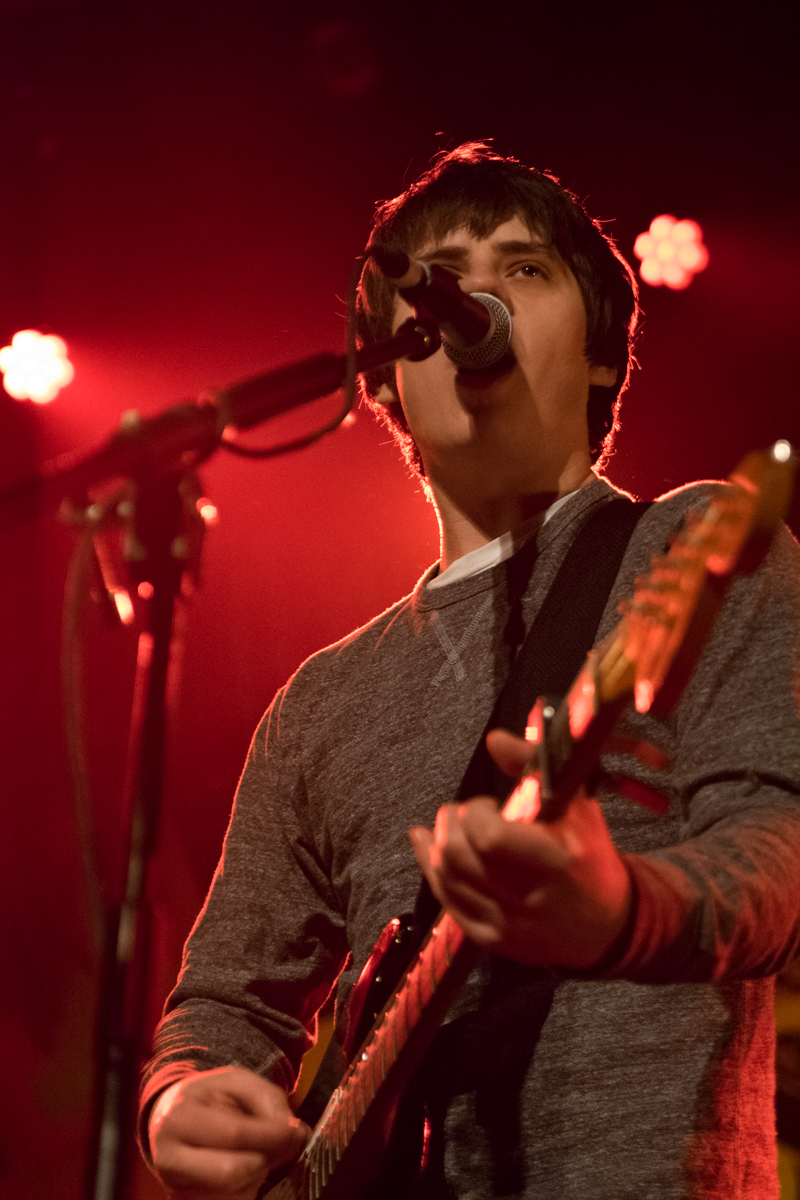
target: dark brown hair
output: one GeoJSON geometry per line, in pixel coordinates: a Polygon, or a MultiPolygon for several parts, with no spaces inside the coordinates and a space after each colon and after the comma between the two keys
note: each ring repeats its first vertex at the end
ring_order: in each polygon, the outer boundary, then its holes
{"type": "MultiPolygon", "coordinates": [[[[378,205],[369,242],[413,255],[430,238],[438,239],[453,229],[464,228],[475,238],[486,238],[503,222],[518,214],[532,230],[546,235],[575,275],[583,298],[587,321],[586,356],[592,365],[615,367],[619,373],[614,387],[591,386],[588,404],[589,443],[593,462],[608,455],[619,420],[619,405],[634,363],[633,344],[639,312],[637,283],[632,271],[598,221],[592,220],[574,195],[549,173],[526,167],[516,159],[500,157],[484,142],[469,142],[437,157],[429,169],[401,195],[378,205]]],[[[396,291],[368,258],[361,277],[357,300],[357,332],[360,344],[369,344],[391,335],[396,291]]],[[[396,385],[393,365],[362,376],[362,394],[367,404],[390,426],[409,463],[421,472],[419,455],[399,404],[381,405],[375,399],[381,384],[396,385]]]]}

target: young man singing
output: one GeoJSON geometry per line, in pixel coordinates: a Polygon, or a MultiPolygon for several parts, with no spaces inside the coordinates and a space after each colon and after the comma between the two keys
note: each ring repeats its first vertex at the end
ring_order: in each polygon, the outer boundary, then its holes
{"type": "MultiPolygon", "coordinates": [[[[668,765],[657,773],[628,755],[603,764],[661,790],[670,807],[660,818],[608,791],[574,800],[564,817],[551,824],[508,824],[486,795],[453,802],[513,660],[580,530],[620,496],[595,470],[610,442],[628,370],[637,309],[632,275],[601,230],[553,179],[473,143],[443,157],[402,196],[379,208],[371,241],[451,271],[464,291],[494,293],[513,314],[512,354],[488,374],[459,370],[441,350],[423,362],[403,361],[362,381],[368,404],[382,413],[423,479],[439,520],[442,556],[409,596],[348,638],[310,658],[277,696],[251,744],[221,862],[161,1024],[143,1092],[142,1143],[169,1194],[180,1199],[253,1200],[267,1173],[298,1156],[307,1134],[285,1100],[313,1036],[316,1014],[334,985],[344,1002],[386,921],[413,908],[422,870],[435,896],[485,953],[452,1008],[417,1084],[430,1121],[429,1166],[415,1195],[476,1200],[507,1195],[532,1200],[720,1200],[777,1198],[773,1109],[772,975],[797,952],[800,900],[800,727],[794,691],[800,611],[797,546],[784,529],[758,572],[735,583],[690,685],[669,718],[631,714],[626,730],[664,750],[668,765]]],[[[599,640],[619,621],[617,606],[710,486],[695,484],[650,507],[637,523],[596,631],[599,640]]],[[[387,335],[411,312],[370,260],[360,286],[361,337],[367,342],[387,335]]],[[[518,776],[531,748],[499,728],[487,738],[492,757],[507,776],[518,776]]]]}

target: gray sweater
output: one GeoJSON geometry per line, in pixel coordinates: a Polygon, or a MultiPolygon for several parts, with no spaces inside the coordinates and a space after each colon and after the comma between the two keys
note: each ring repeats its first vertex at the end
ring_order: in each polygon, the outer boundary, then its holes
{"type": "MultiPolygon", "coordinates": [[[[439,1124],[442,1164],[452,1196],[462,1200],[514,1195],[530,1200],[724,1200],[777,1198],[774,1140],[772,974],[800,950],[800,724],[794,691],[800,632],[798,546],[784,529],[756,575],[736,580],[690,685],[669,720],[631,713],[624,729],[670,752],[670,766],[658,775],[629,755],[608,756],[606,768],[658,787],[671,801],[662,817],[611,794],[601,795],[608,826],[631,871],[638,903],[630,942],[612,967],[591,978],[537,971],[488,956],[463,989],[434,1050],[430,1103],[439,1124]]],[[[168,1001],[145,1078],[143,1120],[160,1091],[188,1071],[239,1063],[290,1088],[315,1033],[315,1015],[338,978],[338,999],[345,998],[386,921],[411,907],[420,879],[406,831],[412,824],[432,824],[438,807],[452,798],[508,668],[506,563],[476,576],[431,590],[422,578],[413,593],[356,633],[310,658],[276,697],[252,740],[217,874],[186,948],[181,978],[168,1001]]],[[[617,606],[710,485],[692,485],[651,506],[635,531],[597,636],[601,638],[618,622],[617,606]]],[[[599,479],[575,494],[538,533],[539,553],[523,603],[528,628],[580,524],[617,493],[599,479]]]]}

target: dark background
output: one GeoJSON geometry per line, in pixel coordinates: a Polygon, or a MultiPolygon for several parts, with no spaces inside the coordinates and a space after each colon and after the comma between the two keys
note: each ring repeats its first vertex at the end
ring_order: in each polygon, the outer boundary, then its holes
{"type": "MultiPolygon", "coordinates": [[[[353,257],[364,245],[374,201],[399,192],[441,147],[492,136],[498,149],[554,171],[609,225],[625,254],[655,214],[666,211],[701,222],[712,259],[685,293],[644,287],[645,331],[610,478],[648,498],[693,478],[725,475],[744,452],[781,436],[800,441],[796,386],[798,300],[796,61],[791,30],[773,5],[404,5],[128,2],[39,4],[0,2],[0,345],[26,325],[58,333],[68,341],[76,380],[48,407],[13,401],[0,390],[0,488],[26,475],[43,460],[100,439],[129,407],[149,413],[202,390],[343,342],[343,300],[353,257]]],[[[157,923],[151,980],[151,1017],[175,975],[180,946],[210,879],[249,735],[275,690],[306,655],[373,616],[411,588],[438,550],[434,517],[383,431],[363,412],[353,426],[302,454],[261,465],[217,455],[202,471],[205,492],[220,506],[220,524],[207,536],[202,587],[188,607],[182,688],[173,716],[161,850],[151,881],[157,923]]],[[[83,873],[61,723],[59,668],[62,592],[74,535],[46,508],[0,530],[2,869],[0,873],[0,1033],[3,1069],[0,1174],[1,1200],[77,1198],[90,1090],[94,963],[89,899],[97,881],[83,873]]],[[[94,851],[102,886],[112,878],[135,633],[107,627],[90,601],[84,612],[85,702],[91,770],[94,851]]],[[[142,1174],[136,1195],[157,1194],[142,1174]]]]}

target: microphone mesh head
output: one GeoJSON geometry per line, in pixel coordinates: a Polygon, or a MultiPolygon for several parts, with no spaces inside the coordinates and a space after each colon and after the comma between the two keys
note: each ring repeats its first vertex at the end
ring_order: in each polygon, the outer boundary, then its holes
{"type": "Polygon", "coordinates": [[[512,328],[511,316],[505,305],[492,294],[476,292],[471,295],[488,309],[493,318],[491,327],[485,337],[478,343],[472,346],[458,346],[450,343],[443,334],[443,347],[447,356],[458,366],[473,369],[492,366],[505,355],[511,342],[512,328]]]}

